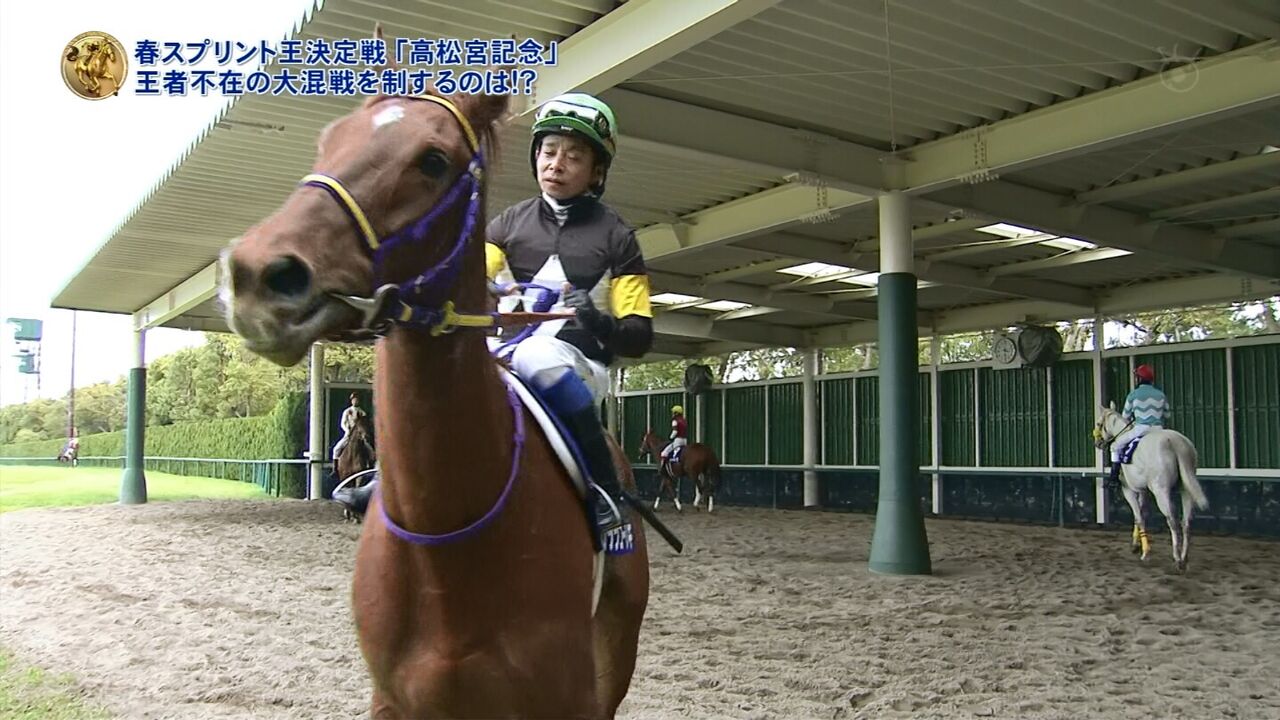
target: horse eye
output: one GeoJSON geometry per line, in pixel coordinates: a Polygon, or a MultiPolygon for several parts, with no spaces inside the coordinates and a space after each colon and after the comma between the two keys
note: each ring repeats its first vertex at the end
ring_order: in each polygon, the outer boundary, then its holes
{"type": "Polygon", "coordinates": [[[439,178],[445,174],[449,168],[449,162],[447,157],[441,152],[437,150],[431,150],[424,154],[419,161],[419,167],[422,172],[429,177],[434,178],[439,178]]]}

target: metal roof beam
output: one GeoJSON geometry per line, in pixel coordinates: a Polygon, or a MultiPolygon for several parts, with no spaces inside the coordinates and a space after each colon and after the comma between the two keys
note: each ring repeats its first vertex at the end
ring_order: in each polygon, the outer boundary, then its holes
{"type": "Polygon", "coordinates": [[[1280,187],[1274,187],[1268,189],[1211,200],[1158,211],[1150,214],[1150,218],[1157,219],[1175,218],[1258,201],[1280,198],[1280,187]]]}
{"type": "Polygon", "coordinates": [[[799,222],[809,216],[838,212],[844,209],[871,202],[868,196],[831,188],[826,191],[826,202],[821,204],[818,189],[800,184],[790,184],[773,188],[681,217],[678,224],[664,223],[643,228],[635,234],[647,262],[669,261],[682,254],[710,248],[781,228],[799,222]]]}
{"type": "Polygon", "coordinates": [[[782,258],[755,262],[742,266],[721,271],[711,273],[703,277],[704,281],[713,283],[720,282],[727,282],[764,273],[770,273],[793,266],[797,263],[793,257],[788,256],[782,258]]]}
{"type": "Polygon", "coordinates": [[[901,154],[902,161],[886,167],[888,181],[896,188],[919,194],[947,187],[966,180],[990,177],[1140,139],[1151,135],[1201,124],[1280,101],[1280,43],[1271,40],[1171,70],[913,147],[901,154]]]}
{"type": "Polygon", "coordinates": [[[780,0],[688,0],[681,2],[662,0],[631,0],[571,35],[559,45],[557,65],[539,68],[534,97],[514,121],[522,125],[532,124],[532,109],[560,93],[575,91],[595,94],[619,84],[776,4],[780,0]]]}
{"type": "Polygon", "coordinates": [[[769,307],[778,309],[832,317],[875,319],[877,313],[874,304],[869,304],[864,308],[846,307],[838,310],[830,299],[799,293],[773,291],[766,287],[730,282],[708,282],[702,279],[661,272],[650,271],[650,277],[655,286],[665,291],[705,298],[725,300],[769,307]]]}
{"type": "Polygon", "coordinates": [[[1216,235],[1227,238],[1270,234],[1268,233],[1280,233],[1280,217],[1275,219],[1258,221],[1219,228],[1215,231],[1216,235]]]}
{"type": "Polygon", "coordinates": [[[671,152],[682,153],[692,151],[711,154],[718,158],[740,163],[743,167],[782,177],[795,173],[804,173],[821,178],[832,187],[868,194],[878,191],[883,185],[880,163],[883,153],[879,150],[819,134],[624,89],[613,89],[601,96],[619,116],[627,119],[619,152],[627,152],[633,138],[661,144],[671,152]]]}
{"type": "Polygon", "coordinates": [[[1048,270],[1107,260],[1131,255],[1130,251],[1113,248],[1099,248],[1097,249],[1085,249],[1064,253],[1047,258],[1012,263],[993,267],[985,272],[996,277],[1027,272],[1048,270]]]}
{"type": "MultiPolygon", "coordinates": [[[[1256,300],[1280,293],[1280,280],[1259,282],[1221,276],[1200,277],[1138,284],[1099,294],[1097,311],[1085,314],[1070,306],[1036,301],[1019,301],[984,305],[937,313],[932,330],[921,330],[922,335],[955,333],[988,330],[1023,322],[1050,322],[1086,318],[1098,314],[1112,315],[1227,302],[1256,300]]],[[[812,344],[819,347],[872,342],[878,337],[876,323],[865,322],[825,327],[812,333],[812,344]]]]}
{"type": "Polygon", "coordinates": [[[135,330],[142,330],[159,326],[216,296],[221,277],[220,263],[215,261],[133,314],[133,326],[135,330]]]}
{"type": "Polygon", "coordinates": [[[1176,260],[1219,271],[1248,276],[1271,278],[1280,277],[1280,248],[1218,237],[1190,227],[1150,221],[1146,217],[1101,205],[1072,205],[1061,195],[1005,182],[958,186],[935,192],[932,197],[957,207],[969,208],[1003,217],[1014,223],[1057,235],[1080,238],[1096,244],[1176,260]]]}
{"type": "Polygon", "coordinates": [[[1241,174],[1280,167],[1280,152],[1273,151],[1179,171],[1161,174],[1153,177],[1105,187],[1078,194],[1075,198],[1077,202],[1088,204],[1108,202],[1146,195],[1184,187],[1204,184],[1241,174]]]}
{"type": "MultiPolygon", "coordinates": [[[[992,276],[965,266],[915,258],[915,273],[918,279],[934,283],[1011,295],[1063,302],[1082,307],[1092,307],[1093,301],[1089,290],[1056,282],[992,276]]],[[[769,245],[763,238],[749,243],[753,248],[868,272],[879,272],[879,253],[854,251],[840,244],[787,234],[769,245]]]]}
{"type": "Polygon", "coordinates": [[[713,318],[671,313],[660,313],[653,320],[654,334],[734,342],[744,342],[764,346],[789,347],[804,347],[806,343],[806,333],[798,329],[740,321],[736,321],[724,324],[716,323],[713,318]]]}

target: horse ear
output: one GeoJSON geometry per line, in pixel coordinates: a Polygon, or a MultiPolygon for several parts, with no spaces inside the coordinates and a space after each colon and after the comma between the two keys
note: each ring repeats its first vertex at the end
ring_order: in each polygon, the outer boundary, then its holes
{"type": "MultiPolygon", "coordinates": [[[[377,66],[372,69],[380,75],[384,69],[390,69],[394,70],[398,68],[395,61],[394,48],[386,48],[387,62],[386,66],[377,66]]],[[[383,92],[379,92],[367,97],[363,105],[367,107],[386,97],[383,92]]],[[[385,42],[384,34],[382,25],[380,21],[376,21],[373,33],[373,38],[385,42]]]]}
{"type": "Polygon", "coordinates": [[[485,135],[496,125],[506,122],[509,118],[509,113],[511,96],[507,94],[490,95],[480,94],[459,94],[450,98],[463,109],[478,134],[485,135]]]}
{"type": "Polygon", "coordinates": [[[1108,406],[1110,410],[1115,411],[1116,409],[1116,405],[1114,400],[1111,401],[1110,400],[1108,406]]]}
{"type": "MultiPolygon", "coordinates": [[[[511,94],[488,95],[482,94],[468,94],[466,95],[455,95],[451,99],[462,107],[478,132],[493,128],[494,125],[505,123],[511,119],[511,94]]],[[[516,85],[515,73],[518,68],[514,65],[493,65],[485,68],[486,72],[493,73],[505,71],[511,79],[511,85],[516,85]]],[[[513,40],[519,39],[513,34],[508,37],[513,40]]]]}

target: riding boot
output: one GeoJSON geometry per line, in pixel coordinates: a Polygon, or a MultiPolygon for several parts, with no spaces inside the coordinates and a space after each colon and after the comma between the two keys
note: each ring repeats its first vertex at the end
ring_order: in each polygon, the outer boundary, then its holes
{"type": "Polygon", "coordinates": [[[1109,487],[1118,487],[1120,484],[1120,475],[1122,464],[1121,462],[1117,460],[1111,464],[1106,484],[1109,487]]]}
{"type": "Polygon", "coordinates": [[[602,548],[615,553],[628,552],[631,546],[630,526],[625,513],[625,506],[611,451],[592,396],[584,381],[572,371],[566,371],[562,376],[542,391],[544,397],[579,445],[591,479],[608,497],[608,502],[589,490],[587,500],[587,509],[594,517],[595,528],[593,534],[597,550],[602,548]]]}

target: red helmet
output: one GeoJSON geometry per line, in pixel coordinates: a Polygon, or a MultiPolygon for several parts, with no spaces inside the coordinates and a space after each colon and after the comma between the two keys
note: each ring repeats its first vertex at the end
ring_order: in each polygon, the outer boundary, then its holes
{"type": "Polygon", "coordinates": [[[1143,381],[1150,382],[1154,382],[1155,378],[1155,369],[1149,364],[1142,364],[1135,368],[1134,373],[1137,378],[1143,381]]]}

